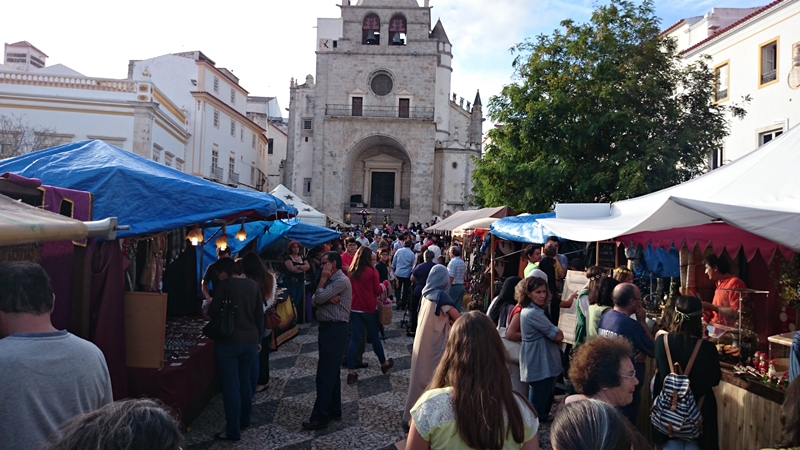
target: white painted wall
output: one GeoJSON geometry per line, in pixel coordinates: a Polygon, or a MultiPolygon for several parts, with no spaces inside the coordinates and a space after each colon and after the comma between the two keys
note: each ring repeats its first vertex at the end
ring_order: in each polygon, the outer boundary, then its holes
{"type": "Polygon", "coordinates": [[[793,64],[792,49],[794,45],[800,46],[800,0],[792,0],[778,4],[766,12],[697,48],[684,54],[684,60],[688,63],[696,61],[705,53],[711,56],[711,68],[727,61],[729,65],[729,78],[728,99],[722,103],[742,103],[742,97],[751,96],[750,104],[741,104],[748,112],[743,120],[731,118],[731,134],[725,139],[723,160],[728,161],[734,160],[757,148],[759,133],[769,130],[780,129],[784,131],[800,122],[800,90],[789,88],[788,77],[794,63],[800,72],[800,55],[793,64]],[[761,45],[778,38],[778,61],[777,82],[760,87],[759,61],[761,45]]]}

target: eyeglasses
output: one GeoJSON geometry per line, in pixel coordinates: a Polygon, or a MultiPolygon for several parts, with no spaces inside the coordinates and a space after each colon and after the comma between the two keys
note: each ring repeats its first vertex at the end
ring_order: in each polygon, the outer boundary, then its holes
{"type": "Polygon", "coordinates": [[[637,372],[633,371],[628,374],[620,374],[618,375],[622,378],[631,379],[631,380],[636,378],[636,373],[637,372]]]}

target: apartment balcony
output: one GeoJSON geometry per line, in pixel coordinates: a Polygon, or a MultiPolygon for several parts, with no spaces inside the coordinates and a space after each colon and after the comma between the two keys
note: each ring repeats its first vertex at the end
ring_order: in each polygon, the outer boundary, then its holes
{"type": "Polygon", "coordinates": [[[434,116],[434,107],[413,107],[391,106],[363,106],[344,104],[326,104],[325,112],[326,116],[347,117],[395,118],[408,119],[429,120],[433,120],[434,116]]]}
{"type": "Polygon", "coordinates": [[[223,178],[223,168],[212,164],[211,166],[210,175],[210,179],[215,180],[213,181],[221,182],[223,178]]]}
{"type": "Polygon", "coordinates": [[[234,172],[230,170],[228,180],[228,184],[234,186],[238,186],[239,184],[239,173],[234,172]]]}

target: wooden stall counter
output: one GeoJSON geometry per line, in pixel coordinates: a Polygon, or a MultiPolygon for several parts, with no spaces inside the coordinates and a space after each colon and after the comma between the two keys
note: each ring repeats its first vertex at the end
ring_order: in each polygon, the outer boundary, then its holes
{"type": "Polygon", "coordinates": [[[714,390],[718,408],[719,444],[720,449],[739,450],[749,450],[773,447],[780,436],[780,410],[784,397],[784,392],[756,381],[750,381],[735,376],[730,370],[722,369],[722,381],[714,390]]]}

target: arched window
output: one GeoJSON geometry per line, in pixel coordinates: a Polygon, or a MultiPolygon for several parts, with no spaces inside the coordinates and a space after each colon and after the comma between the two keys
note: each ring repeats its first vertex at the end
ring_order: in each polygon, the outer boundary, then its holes
{"type": "Polygon", "coordinates": [[[380,45],[380,18],[375,14],[371,14],[366,16],[363,23],[362,32],[362,45],[380,45]]]}
{"type": "Polygon", "coordinates": [[[390,21],[389,26],[389,45],[406,45],[406,20],[403,16],[399,15],[394,15],[390,21]]]}

